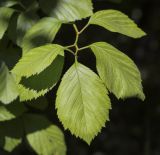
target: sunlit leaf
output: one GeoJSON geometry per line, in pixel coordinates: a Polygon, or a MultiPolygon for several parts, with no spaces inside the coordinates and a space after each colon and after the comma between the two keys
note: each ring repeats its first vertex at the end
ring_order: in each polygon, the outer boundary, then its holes
{"type": "Polygon", "coordinates": [[[89,145],[91,141],[101,130],[101,128],[105,126],[105,122],[110,119],[109,118],[109,110],[111,106],[110,100],[107,94],[107,90],[104,85],[100,78],[93,72],[88,68],[81,64],[77,62],[66,72],[59,87],[57,94],[56,105],[58,116],[63,125],[65,129],[70,129],[71,133],[78,137],[83,138],[81,139],[85,140],[89,145]]]}
{"type": "Polygon", "coordinates": [[[92,15],[93,13],[92,1],[90,0],[53,0],[55,1],[47,0],[40,0],[40,6],[45,13],[62,21],[67,22],[72,21],[79,20],[83,18],[85,18],[92,15]]]}
{"type": "Polygon", "coordinates": [[[117,98],[121,98],[123,99],[129,97],[134,97],[136,96],[143,100],[144,100],[145,97],[143,93],[141,82],[141,76],[139,71],[137,67],[133,61],[126,55],[107,43],[101,42],[97,42],[99,43],[95,43],[90,46],[96,57],[97,61],[97,69],[100,76],[103,81],[109,90],[111,92],[115,94],[117,98]]]}
{"type": "Polygon", "coordinates": [[[30,76],[38,74],[48,67],[56,58],[59,55],[63,56],[64,54],[64,50],[62,46],[55,44],[50,44],[46,45],[32,49],[21,58],[12,71],[15,74],[22,77],[30,77],[30,76]]]}
{"type": "Polygon", "coordinates": [[[110,31],[115,32],[116,32],[135,38],[139,38],[147,34],[142,30],[126,15],[119,11],[115,10],[103,10],[95,13],[91,18],[89,22],[91,24],[93,24],[101,26],[105,28],[110,31]]]}
{"type": "Polygon", "coordinates": [[[60,129],[56,126],[54,125],[44,117],[40,115],[37,115],[29,114],[24,116],[24,121],[26,134],[27,136],[27,140],[30,145],[37,154],[46,155],[54,155],[52,154],[59,155],[65,155],[66,153],[66,148],[63,134],[60,129]]]}

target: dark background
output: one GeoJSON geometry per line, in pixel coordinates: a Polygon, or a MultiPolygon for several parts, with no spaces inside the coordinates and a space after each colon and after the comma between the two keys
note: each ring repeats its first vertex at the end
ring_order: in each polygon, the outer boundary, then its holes
{"type": "MultiPolygon", "coordinates": [[[[66,155],[160,155],[160,105],[159,100],[160,78],[160,52],[160,0],[93,0],[95,11],[106,9],[116,9],[125,13],[135,21],[148,35],[140,39],[133,39],[116,33],[112,33],[103,29],[102,27],[91,26],[80,36],[79,45],[81,47],[97,41],[105,41],[113,45],[125,53],[134,60],[140,70],[142,75],[144,91],[147,99],[143,102],[135,98],[124,100],[117,100],[111,93],[110,95],[112,103],[112,109],[110,112],[110,122],[106,122],[106,128],[103,128],[102,130],[89,146],[83,141],[72,136],[69,131],[64,131],[68,151],[66,155]]],[[[56,38],[55,42],[64,45],[71,45],[74,41],[75,33],[72,27],[67,25],[64,25],[56,38]]],[[[57,90],[56,86],[47,96],[48,100],[50,104],[47,113],[50,120],[59,125],[63,131],[62,125],[58,121],[53,101],[55,101],[55,95],[57,90]]],[[[93,69],[96,73],[95,64],[95,58],[93,54],[89,51],[83,52],[79,55],[79,61],[93,69]]],[[[33,151],[26,146],[20,145],[22,146],[10,154],[17,155],[35,155],[33,151]]],[[[66,56],[64,72],[70,67],[74,60],[73,56],[71,54],[67,54],[66,56]]],[[[88,20],[84,20],[77,23],[79,30],[83,27],[88,20]]],[[[0,154],[5,155],[9,153],[0,153],[0,154]]]]}

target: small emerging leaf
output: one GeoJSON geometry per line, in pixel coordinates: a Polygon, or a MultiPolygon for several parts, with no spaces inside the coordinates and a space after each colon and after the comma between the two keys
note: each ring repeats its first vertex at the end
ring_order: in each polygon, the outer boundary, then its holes
{"type": "Polygon", "coordinates": [[[130,37],[137,38],[139,38],[147,34],[142,30],[126,15],[119,11],[115,10],[102,10],[104,11],[99,11],[94,14],[91,18],[89,22],[91,24],[93,24],[101,26],[105,28],[110,31],[115,32],[117,32],[126,35],[130,37]]]}
{"type": "Polygon", "coordinates": [[[99,74],[109,91],[115,94],[117,98],[121,98],[123,99],[128,97],[132,97],[136,96],[143,100],[145,99],[145,97],[143,93],[141,81],[141,76],[139,71],[137,67],[131,59],[126,55],[115,48],[111,45],[107,43],[103,42],[97,42],[99,43],[95,43],[90,46],[96,57],[97,61],[97,69],[99,74]]]}
{"type": "Polygon", "coordinates": [[[105,126],[106,119],[107,120],[109,120],[109,110],[111,106],[110,100],[107,94],[107,91],[104,85],[99,77],[93,72],[88,68],[81,64],[77,62],[65,73],[65,74],[59,87],[57,94],[56,105],[58,116],[60,120],[64,126],[65,129],[70,129],[71,133],[78,137],[82,138],[84,140],[89,144],[90,144],[91,140],[100,132],[101,128],[105,126]]]}

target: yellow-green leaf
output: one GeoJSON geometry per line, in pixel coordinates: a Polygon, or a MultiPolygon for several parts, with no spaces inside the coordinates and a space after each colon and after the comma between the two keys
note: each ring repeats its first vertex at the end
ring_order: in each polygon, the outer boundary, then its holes
{"type": "Polygon", "coordinates": [[[47,45],[46,45],[32,49],[21,58],[12,71],[15,74],[21,77],[27,77],[27,78],[33,75],[38,74],[48,67],[54,60],[59,55],[63,56],[64,54],[64,50],[62,46],[55,44],[49,44],[47,45]]]}
{"type": "Polygon", "coordinates": [[[109,118],[109,110],[111,106],[110,100],[107,94],[107,90],[104,85],[100,78],[92,71],[88,68],[81,64],[77,62],[66,72],[59,87],[57,94],[56,105],[58,116],[63,125],[65,129],[70,129],[71,133],[78,137],[83,138],[81,139],[85,140],[89,145],[91,141],[101,130],[101,128],[105,126],[105,122],[110,119],[109,118]]]}
{"type": "Polygon", "coordinates": [[[54,125],[44,117],[40,115],[26,114],[28,115],[25,115],[23,119],[24,119],[25,129],[27,137],[27,140],[30,145],[33,149],[38,155],[65,155],[66,153],[66,149],[64,137],[62,132],[58,127],[54,125]]]}
{"type": "Polygon", "coordinates": [[[90,0],[60,0],[56,1],[46,0],[40,0],[40,6],[44,12],[50,16],[54,17],[62,21],[67,22],[78,20],[85,18],[92,15],[93,14],[93,10],[92,1],[90,0]]]}
{"type": "Polygon", "coordinates": [[[95,13],[91,18],[89,22],[91,24],[93,24],[101,26],[108,30],[112,32],[116,32],[135,38],[139,38],[147,34],[137,26],[128,16],[119,11],[115,10],[103,10],[95,13]]]}
{"type": "Polygon", "coordinates": [[[123,99],[129,97],[138,97],[143,100],[145,99],[145,95],[143,93],[141,81],[141,76],[139,71],[137,67],[133,61],[126,55],[115,48],[111,45],[107,43],[103,42],[98,42],[96,43],[95,43],[90,46],[96,57],[97,61],[97,69],[100,76],[103,81],[110,92],[114,93],[117,98],[121,98],[123,99]]]}

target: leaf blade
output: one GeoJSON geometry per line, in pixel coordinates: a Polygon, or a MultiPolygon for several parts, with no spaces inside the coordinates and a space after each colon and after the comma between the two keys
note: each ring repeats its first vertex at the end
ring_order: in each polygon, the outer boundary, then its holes
{"type": "Polygon", "coordinates": [[[5,7],[0,7],[0,38],[1,40],[8,27],[9,21],[14,11],[13,9],[5,7]]]}
{"type": "Polygon", "coordinates": [[[40,115],[28,114],[24,116],[23,120],[24,120],[26,135],[27,135],[27,139],[30,145],[37,154],[47,155],[51,155],[56,154],[65,155],[66,153],[66,148],[63,134],[60,129],[56,126],[54,125],[44,117],[40,115]],[[36,122],[36,127],[35,125],[36,122]]]}
{"type": "Polygon", "coordinates": [[[91,0],[83,0],[79,1],[71,0],[66,1],[66,0],[53,1],[47,0],[40,0],[40,6],[44,12],[50,16],[54,17],[64,22],[69,22],[82,19],[92,15],[93,13],[93,8],[91,0]]]}
{"type": "Polygon", "coordinates": [[[111,45],[107,43],[103,42],[99,42],[92,44],[90,47],[95,55],[97,60],[97,69],[100,76],[103,81],[110,92],[114,93],[117,98],[121,98],[123,99],[128,97],[132,97],[136,96],[143,100],[145,99],[145,95],[143,93],[141,81],[141,76],[139,71],[137,67],[131,59],[126,55],[111,45]]]}
{"type": "Polygon", "coordinates": [[[115,10],[103,10],[95,13],[91,18],[89,22],[91,24],[98,25],[103,27],[108,30],[112,32],[117,32],[125,35],[131,37],[135,38],[139,38],[146,35],[146,33],[142,30],[126,15],[119,11],[115,10]]]}
{"type": "Polygon", "coordinates": [[[61,26],[62,23],[58,20],[51,17],[45,17],[47,18],[43,18],[32,27],[31,28],[26,34],[24,37],[22,44],[23,52],[23,54],[27,53],[30,49],[41,46],[42,45],[49,43],[51,43],[54,39],[61,26]]]}
{"type": "Polygon", "coordinates": [[[9,71],[7,67],[3,62],[0,69],[0,81],[2,81],[1,85],[0,86],[0,101],[5,104],[9,104],[10,103],[17,98],[19,94],[18,91],[17,85],[11,73],[9,73],[9,71]]]}
{"type": "Polygon", "coordinates": [[[71,133],[81,138],[87,142],[89,144],[91,141],[97,134],[105,124],[106,120],[109,120],[109,110],[111,107],[110,101],[108,96],[107,95],[107,91],[101,80],[100,80],[98,76],[89,69],[81,64],[77,63],[72,66],[63,77],[57,93],[56,106],[58,116],[63,125],[65,129],[70,129],[71,133]],[[86,83],[87,80],[87,85],[86,83]]]}
{"type": "Polygon", "coordinates": [[[12,72],[17,75],[21,77],[27,77],[27,78],[33,75],[38,74],[48,67],[58,55],[64,55],[64,50],[62,46],[55,44],[49,44],[47,45],[46,45],[32,49],[27,53],[23,56],[13,69],[12,72]]]}

